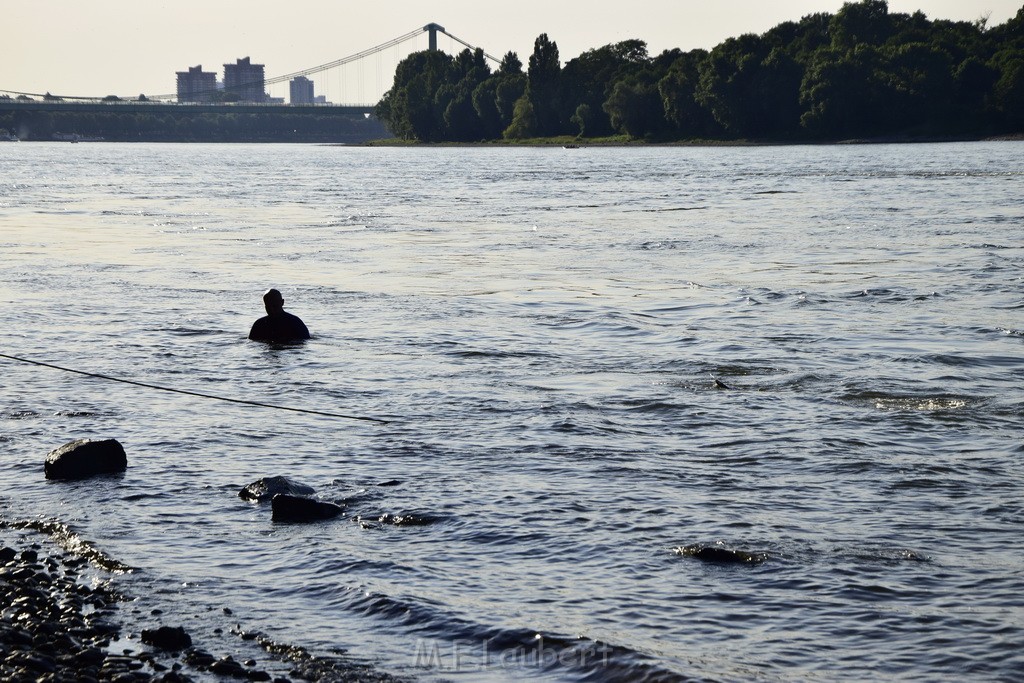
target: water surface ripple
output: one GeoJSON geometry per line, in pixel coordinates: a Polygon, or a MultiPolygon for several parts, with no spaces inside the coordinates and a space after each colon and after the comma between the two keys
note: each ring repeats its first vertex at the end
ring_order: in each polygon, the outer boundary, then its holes
{"type": "Polygon", "coordinates": [[[930,680],[968,676],[1011,681],[1024,669],[1024,582],[1019,553],[1024,510],[1024,158],[1021,143],[752,148],[536,149],[372,149],[317,146],[21,144],[0,147],[0,352],[148,383],[254,401],[391,419],[378,425],[229,404],[116,384],[3,360],[0,388],[0,517],[54,520],[136,571],[123,578],[140,601],[212,638],[227,606],[243,626],[324,653],[345,649],[390,671],[430,680],[930,680]],[[238,487],[272,474],[290,476],[348,507],[343,519],[309,526],[271,523],[269,510],[239,500],[238,487]],[[128,450],[130,467],[123,477],[80,483],[46,482],[40,465],[49,449],[79,437],[117,437],[128,450]],[[271,348],[244,340],[268,286],[278,287],[315,336],[301,348],[271,348]],[[768,556],[761,564],[706,562],[677,548],[713,544],[768,556]]]}

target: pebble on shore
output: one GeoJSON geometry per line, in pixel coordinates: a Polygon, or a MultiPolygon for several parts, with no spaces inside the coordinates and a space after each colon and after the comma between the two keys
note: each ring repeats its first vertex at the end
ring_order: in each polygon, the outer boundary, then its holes
{"type": "MultiPolygon", "coordinates": [[[[51,683],[75,682],[172,683],[193,680],[186,667],[191,659],[201,659],[206,654],[185,644],[190,641],[182,628],[162,627],[159,632],[176,636],[175,644],[188,648],[182,653],[183,665],[151,652],[115,654],[109,648],[121,635],[121,626],[117,621],[117,603],[124,599],[106,582],[86,583],[85,569],[88,560],[58,551],[50,553],[39,543],[30,543],[22,539],[16,548],[0,544],[0,680],[51,683]]],[[[196,671],[208,671],[219,675],[230,668],[232,674],[245,680],[270,681],[272,676],[259,669],[230,667],[220,661],[207,666],[189,665],[196,671]]]]}
{"type": "MultiPolygon", "coordinates": [[[[184,627],[157,625],[152,630],[144,629],[139,639],[152,650],[115,650],[122,639],[123,619],[119,620],[118,603],[126,600],[109,581],[96,581],[96,571],[124,572],[131,569],[81,542],[75,547],[84,552],[65,552],[55,545],[33,542],[17,529],[52,535],[59,543],[69,531],[61,524],[42,522],[10,522],[0,519],[0,680],[21,683],[169,683],[218,680],[272,681],[286,683],[293,679],[325,683],[344,680],[353,683],[398,683],[405,680],[377,670],[370,665],[316,656],[300,647],[278,643],[258,632],[237,632],[242,640],[255,640],[279,667],[291,666],[290,677],[273,677],[252,659],[239,662],[229,654],[219,658],[195,645],[184,627]]],[[[157,608],[150,616],[162,614],[157,608]]]]}

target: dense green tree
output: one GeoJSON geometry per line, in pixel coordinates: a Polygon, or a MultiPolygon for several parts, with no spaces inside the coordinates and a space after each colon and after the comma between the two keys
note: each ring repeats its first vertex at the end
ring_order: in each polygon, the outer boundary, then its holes
{"type": "Polygon", "coordinates": [[[393,86],[379,105],[378,113],[396,135],[417,140],[515,138],[562,135],[603,136],[618,131],[635,137],[658,138],[840,139],[849,137],[964,135],[1022,131],[1024,119],[1024,9],[1002,26],[989,27],[984,19],[973,22],[931,20],[922,12],[890,14],[887,0],[849,1],[833,14],[817,13],[782,23],[760,35],[745,35],[723,41],[709,52],[670,50],[651,58],[643,40],[628,40],[589,50],[561,65],[557,45],[543,33],[536,39],[526,72],[515,53],[508,53],[493,74],[480,51],[465,51],[455,57],[412,55],[398,67],[393,86]]]}
{"type": "Polygon", "coordinates": [[[478,85],[471,94],[471,101],[477,120],[481,139],[495,139],[499,137],[508,123],[503,121],[497,105],[497,87],[502,77],[496,76],[486,80],[478,85]]]}
{"type": "Polygon", "coordinates": [[[578,127],[579,105],[587,105],[586,112],[589,118],[586,123],[589,136],[602,136],[611,134],[615,128],[604,107],[618,81],[636,76],[638,72],[649,66],[651,61],[648,55],[646,43],[640,40],[627,40],[585,52],[566,64],[562,72],[563,87],[562,100],[565,109],[561,119],[576,119],[572,126],[578,127]]]}
{"type": "Polygon", "coordinates": [[[510,51],[504,55],[499,67],[499,75],[504,76],[511,76],[521,74],[523,65],[516,52],[510,51]]]}
{"type": "Polygon", "coordinates": [[[1000,76],[1000,72],[984,63],[976,57],[969,57],[956,67],[953,76],[954,83],[953,104],[953,116],[958,128],[969,125],[973,122],[990,121],[990,107],[989,96],[1000,76]]]}
{"type": "Polygon", "coordinates": [[[596,114],[588,104],[584,103],[577,106],[576,110],[569,121],[578,129],[577,137],[585,137],[594,129],[596,120],[596,114]]]}
{"type": "Polygon", "coordinates": [[[509,52],[505,56],[496,74],[476,86],[472,94],[472,103],[478,118],[479,132],[480,136],[486,139],[495,139],[501,136],[503,131],[511,124],[515,102],[522,96],[526,89],[527,77],[522,72],[522,65],[514,52],[509,52]]]}
{"type": "Polygon", "coordinates": [[[952,60],[944,50],[921,43],[911,43],[887,50],[885,72],[888,88],[887,99],[890,103],[890,109],[895,108],[890,124],[899,129],[909,130],[925,126],[929,134],[948,125],[953,107],[953,87],[952,60]]]}
{"type": "Polygon", "coordinates": [[[615,85],[611,94],[603,107],[610,117],[612,125],[616,130],[637,138],[653,137],[662,133],[666,127],[661,96],[656,84],[640,78],[619,80],[615,85]]]}
{"type": "Polygon", "coordinates": [[[882,84],[875,78],[880,59],[877,49],[865,45],[859,49],[844,54],[833,51],[820,51],[808,67],[801,86],[801,100],[804,110],[801,120],[802,125],[812,133],[823,137],[844,138],[877,134],[883,131],[882,84]]]}
{"type": "Polygon", "coordinates": [[[527,73],[529,86],[526,92],[531,100],[536,135],[544,136],[557,135],[561,130],[560,120],[561,108],[561,67],[557,43],[551,41],[545,32],[535,40],[533,53],[531,54],[527,73]]]}
{"type": "Polygon", "coordinates": [[[530,95],[530,84],[528,83],[522,96],[515,102],[512,121],[502,134],[507,139],[524,139],[533,137],[537,135],[538,127],[533,105],[533,99],[530,95]]]}
{"type": "Polygon", "coordinates": [[[495,104],[504,128],[511,123],[513,117],[515,104],[524,94],[529,80],[524,73],[504,75],[499,79],[495,89],[495,104]]]}
{"type": "Polygon", "coordinates": [[[1024,76],[1022,72],[1024,57],[1024,6],[1014,17],[1004,24],[989,31],[986,36],[990,38],[989,46],[992,56],[988,61],[988,66],[998,75],[988,96],[999,126],[1006,131],[1024,132],[1024,76]]]}
{"type": "Polygon", "coordinates": [[[665,76],[657,83],[666,120],[678,138],[706,138],[714,136],[722,132],[710,112],[696,101],[695,93],[700,80],[700,66],[708,57],[708,53],[702,49],[679,55],[672,64],[665,76]]]}
{"type": "MultiPolygon", "coordinates": [[[[442,86],[451,84],[456,72],[452,57],[443,52],[426,50],[411,54],[397,65],[392,88],[383,97],[375,112],[396,137],[426,141],[443,140],[446,126],[443,116],[448,102],[440,103],[437,96],[442,86]]],[[[460,69],[467,66],[464,59],[460,69]]]]}
{"type": "Polygon", "coordinates": [[[482,49],[478,48],[473,51],[466,48],[456,56],[453,65],[454,69],[453,78],[461,83],[474,87],[491,76],[491,72],[482,49]]]}
{"type": "Polygon", "coordinates": [[[847,3],[832,17],[829,28],[833,44],[836,48],[849,50],[861,45],[879,46],[885,42],[895,30],[888,11],[888,4],[886,0],[862,0],[855,3],[847,3]]]}
{"type": "Polygon", "coordinates": [[[445,108],[443,116],[448,132],[446,139],[464,142],[478,141],[484,138],[483,129],[481,122],[473,103],[472,93],[467,84],[460,84],[455,89],[445,108]]]}
{"type": "Polygon", "coordinates": [[[535,40],[533,52],[529,59],[529,66],[527,74],[531,85],[535,87],[542,86],[551,86],[557,84],[561,71],[561,67],[557,43],[550,40],[545,32],[535,40]]]}
{"type": "Polygon", "coordinates": [[[993,104],[1000,117],[1000,122],[1005,129],[1017,131],[1024,131],[1024,57],[1019,55],[1014,59],[1008,59],[1003,62],[1000,76],[993,88],[993,104]]]}
{"type": "Polygon", "coordinates": [[[798,129],[800,112],[800,86],[803,73],[802,68],[793,59],[777,48],[773,49],[758,36],[746,35],[736,39],[729,39],[712,50],[708,59],[700,65],[700,80],[696,90],[696,100],[710,111],[720,126],[732,136],[749,138],[790,136],[798,129]]]}

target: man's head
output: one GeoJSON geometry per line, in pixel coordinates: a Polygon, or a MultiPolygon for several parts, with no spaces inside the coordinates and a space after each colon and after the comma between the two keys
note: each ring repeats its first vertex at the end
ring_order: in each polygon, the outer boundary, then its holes
{"type": "Polygon", "coordinates": [[[263,299],[267,313],[271,314],[280,313],[283,309],[283,304],[284,300],[282,295],[277,289],[271,288],[263,295],[263,299]]]}

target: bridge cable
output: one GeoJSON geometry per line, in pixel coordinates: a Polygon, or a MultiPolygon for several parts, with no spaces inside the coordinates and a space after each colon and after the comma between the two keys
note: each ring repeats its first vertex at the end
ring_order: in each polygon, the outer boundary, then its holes
{"type": "MultiPolygon", "coordinates": [[[[446,31],[440,31],[453,40],[461,44],[465,47],[473,51],[474,51],[478,48],[446,31]]],[[[482,50],[481,51],[484,56],[494,62],[500,64],[502,60],[495,57],[482,50]]]]}
{"type": "Polygon", "coordinates": [[[383,424],[390,424],[391,421],[373,417],[334,413],[302,408],[289,407],[247,400],[219,396],[192,391],[173,388],[95,373],[74,369],[16,356],[0,353],[0,358],[6,359],[90,377],[163,391],[234,403],[274,409],[329,417],[373,422],[383,424]]]}
{"type": "MultiPolygon", "coordinates": [[[[337,60],[280,76],[270,78],[263,81],[264,86],[275,85],[292,79],[299,76],[307,76],[329,70],[364,58],[384,51],[421,35],[425,31],[420,28],[376,46],[337,60]]],[[[104,98],[92,96],[77,96],[30,93],[0,89],[0,91],[16,95],[32,96],[45,98],[95,101],[99,101],[104,98]]],[[[446,36],[471,50],[476,50],[476,47],[446,31],[441,30],[446,36]]],[[[172,99],[177,97],[177,93],[149,96],[150,100],[172,99]]],[[[496,63],[501,63],[501,60],[484,51],[483,56],[496,63]]],[[[205,92],[197,92],[193,95],[213,94],[220,91],[214,90],[205,92]]],[[[242,84],[235,87],[242,89],[257,82],[242,84]]]]}

